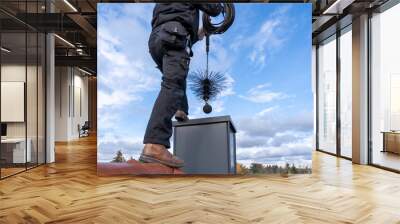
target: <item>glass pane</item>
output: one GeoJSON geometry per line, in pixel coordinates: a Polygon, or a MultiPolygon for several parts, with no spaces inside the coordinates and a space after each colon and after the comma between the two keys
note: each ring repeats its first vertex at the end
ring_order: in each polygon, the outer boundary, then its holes
{"type": "Polygon", "coordinates": [[[318,91],[319,123],[319,129],[318,137],[319,149],[332,153],[336,153],[336,42],[335,37],[333,37],[328,41],[319,46],[318,51],[318,91]]]}
{"type": "Polygon", "coordinates": [[[38,150],[37,143],[38,122],[37,118],[38,114],[37,112],[38,108],[37,106],[38,90],[37,86],[38,80],[38,66],[37,68],[38,60],[38,47],[38,36],[36,32],[28,32],[27,35],[27,84],[27,97],[26,101],[27,105],[27,148],[30,153],[28,154],[30,157],[27,164],[28,168],[36,166],[37,164],[38,155],[37,150],[38,150]]]}
{"type": "Polygon", "coordinates": [[[45,61],[46,57],[45,50],[45,35],[39,32],[38,39],[39,37],[38,46],[38,61],[39,59],[38,66],[38,163],[41,164],[45,163],[45,61]]]}
{"type": "Polygon", "coordinates": [[[349,31],[341,35],[340,40],[340,66],[341,70],[340,75],[340,109],[341,131],[341,155],[347,157],[352,158],[352,33],[350,29],[349,31]]]}
{"type": "MultiPolygon", "coordinates": [[[[38,130],[37,119],[38,110],[37,105],[38,91],[37,87],[38,73],[38,36],[35,30],[28,29],[27,32],[27,85],[26,103],[27,105],[26,109],[27,113],[27,150],[31,152],[30,155],[30,160],[28,160],[27,167],[30,168],[36,166],[38,158],[37,135],[38,130]]],[[[38,6],[37,1],[31,1],[27,3],[26,11],[28,14],[37,13],[38,11],[38,6]]],[[[31,22],[35,24],[34,18],[38,18],[36,17],[30,18],[31,22]]]]}
{"type": "Polygon", "coordinates": [[[400,21],[400,5],[396,5],[390,9],[374,16],[372,19],[372,74],[372,137],[373,144],[372,149],[372,163],[393,169],[400,170],[400,104],[400,65],[399,61],[400,43],[400,32],[398,32],[398,21],[400,21]]]}
{"type": "Polygon", "coordinates": [[[1,46],[3,50],[1,50],[1,121],[2,127],[1,150],[1,171],[2,177],[8,176],[16,173],[25,170],[26,162],[30,160],[30,151],[26,151],[26,133],[25,104],[26,82],[26,32],[3,32],[1,35],[1,46]]]}

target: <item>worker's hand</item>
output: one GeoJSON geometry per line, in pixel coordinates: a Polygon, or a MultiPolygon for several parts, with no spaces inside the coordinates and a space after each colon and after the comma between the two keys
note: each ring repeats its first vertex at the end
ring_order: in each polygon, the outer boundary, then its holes
{"type": "Polygon", "coordinates": [[[199,40],[203,40],[206,34],[204,29],[202,26],[198,31],[198,38],[199,40]]]}

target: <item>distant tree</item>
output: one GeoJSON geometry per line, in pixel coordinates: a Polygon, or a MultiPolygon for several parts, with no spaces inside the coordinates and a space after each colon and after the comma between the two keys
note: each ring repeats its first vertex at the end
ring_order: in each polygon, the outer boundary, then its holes
{"type": "Polygon", "coordinates": [[[290,167],[289,163],[286,163],[284,167],[278,167],[280,168],[280,172],[278,173],[284,174],[288,174],[290,169],[290,167]]]}
{"type": "Polygon", "coordinates": [[[264,166],[264,173],[269,173],[267,174],[272,173],[272,166],[267,164],[267,165],[264,166]]]}
{"type": "Polygon", "coordinates": [[[236,173],[238,174],[242,174],[242,169],[241,165],[243,164],[237,163],[236,166],[236,173]]]}
{"type": "Polygon", "coordinates": [[[248,169],[245,165],[238,163],[237,164],[236,169],[237,174],[249,174],[250,172],[249,167],[248,169]]]}
{"type": "Polygon", "coordinates": [[[122,150],[118,150],[116,155],[111,162],[115,162],[119,163],[126,162],[126,160],[123,155],[121,151],[122,150]]]}
{"type": "Polygon", "coordinates": [[[297,174],[297,169],[293,163],[292,166],[290,168],[290,173],[295,174],[297,174]]]}
{"type": "Polygon", "coordinates": [[[249,168],[239,163],[237,163],[237,167],[236,167],[238,175],[239,174],[281,174],[281,175],[286,177],[290,174],[310,174],[313,170],[307,166],[303,167],[299,166],[297,167],[293,164],[285,163],[285,165],[281,166],[277,165],[254,163],[251,164],[249,168]]]}
{"type": "Polygon", "coordinates": [[[312,168],[307,166],[307,169],[309,173],[312,173],[312,168]]]}
{"type": "Polygon", "coordinates": [[[278,173],[279,171],[279,167],[277,165],[273,165],[272,168],[272,173],[278,173]]]}
{"type": "Polygon", "coordinates": [[[250,167],[250,169],[251,173],[255,174],[264,173],[264,168],[262,164],[256,163],[252,163],[250,167]]]}
{"type": "Polygon", "coordinates": [[[131,155],[130,160],[134,160],[134,159],[131,155]]]}
{"type": "Polygon", "coordinates": [[[304,169],[304,173],[311,174],[312,172],[312,168],[311,168],[306,165],[306,167],[304,169]]]}

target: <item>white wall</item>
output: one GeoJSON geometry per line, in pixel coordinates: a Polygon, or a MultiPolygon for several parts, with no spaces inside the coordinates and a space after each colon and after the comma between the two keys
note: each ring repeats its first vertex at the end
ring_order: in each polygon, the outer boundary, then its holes
{"type": "Polygon", "coordinates": [[[68,120],[69,114],[68,110],[69,106],[68,99],[69,101],[68,90],[70,82],[70,77],[68,74],[69,69],[66,67],[56,67],[55,70],[55,141],[68,141],[68,120]]]}
{"type": "Polygon", "coordinates": [[[75,72],[74,79],[74,91],[75,96],[73,96],[75,101],[74,108],[71,109],[75,110],[75,112],[72,120],[71,121],[72,128],[71,133],[74,136],[79,136],[78,127],[77,129],[78,124],[83,125],[85,121],[88,121],[88,78],[87,76],[83,77],[80,72],[78,76],[75,72]]]}
{"type": "Polygon", "coordinates": [[[55,121],[56,125],[55,138],[56,141],[70,141],[79,138],[78,125],[83,125],[88,119],[88,77],[75,68],[69,67],[56,67],[55,100],[55,121]]]}

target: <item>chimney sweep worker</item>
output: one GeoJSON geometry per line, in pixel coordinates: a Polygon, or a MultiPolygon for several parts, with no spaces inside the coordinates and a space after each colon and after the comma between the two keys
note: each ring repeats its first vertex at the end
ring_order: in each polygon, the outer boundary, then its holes
{"type": "Polygon", "coordinates": [[[199,30],[199,12],[200,10],[209,15],[214,17],[219,15],[223,10],[223,5],[216,3],[210,4],[202,3],[157,3],[153,11],[152,26],[152,31],[148,41],[149,49],[151,55],[162,75],[161,89],[153,107],[152,112],[145,133],[143,142],[145,145],[139,160],[143,162],[154,163],[158,163],[175,168],[183,167],[184,161],[171,154],[167,149],[170,148],[170,138],[172,134],[172,122],[171,120],[174,115],[177,121],[184,121],[188,120],[188,102],[186,94],[186,80],[189,70],[190,58],[193,54],[191,48],[198,40],[203,38],[205,34],[203,30],[199,30]]]}

